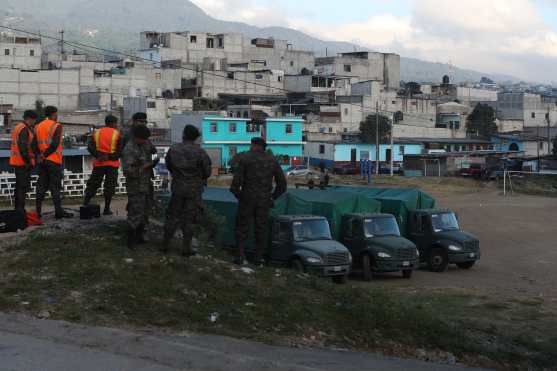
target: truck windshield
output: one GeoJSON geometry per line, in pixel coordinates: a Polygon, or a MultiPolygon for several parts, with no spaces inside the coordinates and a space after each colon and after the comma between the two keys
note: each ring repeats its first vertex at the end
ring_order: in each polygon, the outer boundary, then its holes
{"type": "Polygon", "coordinates": [[[304,221],[297,221],[293,222],[293,232],[294,240],[298,242],[306,241],[329,240],[331,239],[331,235],[328,222],[325,220],[308,220],[304,221]]]}
{"type": "Polygon", "coordinates": [[[375,237],[390,236],[400,236],[400,231],[397,223],[395,218],[383,217],[378,218],[368,219],[364,219],[364,233],[367,238],[375,237]]]}
{"type": "Polygon", "coordinates": [[[456,217],[454,213],[442,213],[438,214],[431,214],[432,224],[433,228],[435,232],[438,232],[454,230],[460,230],[459,225],[456,217]]]}

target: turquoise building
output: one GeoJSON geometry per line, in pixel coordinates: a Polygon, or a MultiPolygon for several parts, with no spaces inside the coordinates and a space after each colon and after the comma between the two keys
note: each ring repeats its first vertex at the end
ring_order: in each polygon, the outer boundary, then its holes
{"type": "Polygon", "coordinates": [[[228,167],[231,159],[237,154],[249,150],[252,138],[262,137],[267,141],[268,147],[279,160],[283,168],[302,162],[303,150],[302,132],[303,128],[303,119],[298,117],[278,118],[270,118],[261,123],[255,123],[248,119],[238,118],[230,118],[219,116],[208,116],[203,119],[202,126],[202,146],[211,152],[213,159],[220,159],[220,167],[228,167]]]}

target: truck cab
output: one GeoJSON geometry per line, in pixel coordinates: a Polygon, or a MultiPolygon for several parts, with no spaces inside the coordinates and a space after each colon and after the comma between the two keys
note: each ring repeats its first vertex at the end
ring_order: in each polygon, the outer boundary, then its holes
{"type": "Polygon", "coordinates": [[[419,253],[414,243],[402,237],[395,216],[388,214],[348,214],[343,216],[342,223],[342,233],[340,241],[348,248],[354,259],[353,264],[354,268],[361,269],[363,274],[364,280],[368,281],[372,279],[374,273],[382,273],[401,272],[404,278],[411,278],[413,272],[419,265],[419,253]]]}
{"type": "Polygon", "coordinates": [[[270,263],[275,264],[286,265],[301,272],[313,272],[325,277],[331,277],[335,283],[345,283],[350,272],[352,257],[347,248],[340,243],[332,239],[329,223],[326,218],[315,216],[297,216],[279,216],[272,220],[271,242],[269,247],[268,258],[270,263]]]}
{"type": "Polygon", "coordinates": [[[446,270],[449,264],[456,264],[459,268],[466,269],[472,268],[481,257],[479,241],[476,237],[468,233],[461,231],[457,217],[451,210],[431,209],[428,210],[417,210],[409,212],[408,229],[408,238],[416,244],[420,253],[421,261],[427,263],[429,270],[436,272],[442,272],[446,270]]]}

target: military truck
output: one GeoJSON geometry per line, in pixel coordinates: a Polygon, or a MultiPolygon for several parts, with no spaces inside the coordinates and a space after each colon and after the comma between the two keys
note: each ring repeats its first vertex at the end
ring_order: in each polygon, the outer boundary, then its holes
{"type": "Polygon", "coordinates": [[[324,277],[331,277],[335,283],[345,283],[349,274],[352,261],[352,256],[345,246],[332,239],[329,224],[326,218],[316,216],[282,215],[272,219],[271,243],[267,255],[269,264],[288,266],[300,272],[309,272],[316,273],[324,277]]]}
{"type": "Polygon", "coordinates": [[[427,264],[429,269],[434,272],[442,272],[446,270],[449,264],[455,264],[462,269],[468,269],[472,268],[481,256],[479,240],[471,234],[461,231],[457,216],[451,210],[435,209],[424,209],[422,210],[411,210],[408,214],[408,227],[407,237],[417,245],[420,253],[421,261],[427,264]]]}
{"type": "MultiPolygon", "coordinates": [[[[286,199],[290,197],[305,203],[304,209],[314,215],[319,215],[327,218],[332,227],[333,238],[340,242],[349,249],[353,258],[352,270],[361,270],[365,280],[370,281],[374,274],[401,272],[404,278],[411,278],[414,269],[419,266],[418,253],[415,245],[410,241],[402,237],[395,216],[381,213],[381,202],[355,192],[336,190],[296,190],[289,190],[286,199]]],[[[295,210],[290,201],[285,203],[290,206],[286,212],[292,214],[295,210]]]]}
{"type": "Polygon", "coordinates": [[[402,272],[403,278],[410,279],[414,270],[419,267],[419,253],[414,243],[402,237],[396,220],[393,215],[376,213],[372,214],[361,213],[345,214],[342,219],[342,232],[340,240],[349,250],[353,257],[353,269],[361,269],[364,280],[370,281],[375,273],[383,273],[402,272]]]}
{"type": "MultiPolygon", "coordinates": [[[[313,272],[325,277],[331,277],[336,283],[345,283],[349,274],[352,260],[350,252],[340,243],[331,238],[331,228],[326,218],[319,216],[306,216],[308,208],[305,202],[294,197],[283,197],[276,201],[269,223],[270,228],[268,249],[265,256],[269,264],[290,267],[301,272],[313,272]],[[295,210],[294,215],[286,215],[288,210],[295,210]]],[[[203,195],[204,205],[225,220],[220,224],[216,238],[219,245],[228,248],[235,246],[234,226],[238,202],[229,190],[220,188],[207,188],[203,195]]],[[[247,253],[253,252],[254,242],[251,238],[246,247],[247,253]]]]}

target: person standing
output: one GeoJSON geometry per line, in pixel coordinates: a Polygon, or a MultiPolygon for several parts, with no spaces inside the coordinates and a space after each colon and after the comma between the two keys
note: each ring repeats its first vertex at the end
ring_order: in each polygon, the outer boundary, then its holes
{"type": "Polygon", "coordinates": [[[112,115],[108,115],[105,119],[105,127],[97,130],[93,134],[88,144],[88,151],[95,159],[93,163],[93,171],[87,183],[83,205],[88,205],[99,189],[104,181],[104,194],[105,204],[103,214],[106,216],[113,215],[110,207],[118,182],[118,175],[122,150],[122,145],[121,134],[117,127],[118,125],[118,119],[112,115]]]}
{"type": "Polygon", "coordinates": [[[241,157],[234,175],[230,190],[239,201],[235,230],[238,253],[235,263],[241,265],[245,263],[245,245],[248,238],[250,221],[254,223],[256,250],[255,261],[258,265],[263,263],[263,255],[266,251],[267,241],[268,220],[270,211],[276,199],[286,192],[287,184],[284,174],[278,162],[273,156],[266,152],[266,141],[262,138],[252,138],[250,151],[241,157]],[[273,179],[276,184],[273,192],[273,179]]]}
{"type": "Polygon", "coordinates": [[[15,210],[25,212],[25,205],[26,195],[30,190],[31,175],[36,163],[35,159],[34,138],[34,126],[38,118],[37,112],[30,110],[24,112],[23,121],[16,126],[12,132],[11,151],[9,163],[14,169],[16,179],[14,196],[15,200],[15,210]]]}
{"type": "Polygon", "coordinates": [[[127,244],[129,249],[134,249],[137,243],[144,243],[144,233],[148,222],[149,204],[149,196],[151,181],[151,172],[156,163],[152,159],[151,155],[146,144],[149,140],[150,132],[146,126],[138,125],[133,128],[132,133],[133,138],[129,139],[122,153],[122,166],[126,182],[128,200],[127,213],[128,230],[127,235],[127,244]]]}
{"type": "Polygon", "coordinates": [[[191,125],[187,125],[183,132],[183,143],[173,145],[166,155],[165,162],[168,169],[172,176],[171,193],[171,199],[167,209],[164,239],[163,252],[168,252],[170,244],[177,228],[181,228],[183,235],[183,246],[182,255],[187,257],[197,255],[197,250],[192,247],[193,231],[192,227],[200,222],[203,212],[202,195],[204,186],[211,173],[211,161],[205,150],[195,143],[200,136],[198,129],[191,125]]]}
{"type": "Polygon", "coordinates": [[[63,129],[61,124],[57,122],[58,116],[58,111],[56,107],[50,106],[46,106],[45,111],[46,119],[35,126],[35,138],[37,145],[37,160],[39,164],[39,177],[37,185],[36,211],[40,218],[42,215],[42,204],[45,198],[46,192],[50,190],[55,209],[55,215],[56,219],[69,218],[73,217],[73,214],[65,212],[62,206],[61,197],[61,193],[63,177],[63,158],[62,151],[63,129]]]}

